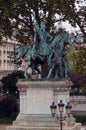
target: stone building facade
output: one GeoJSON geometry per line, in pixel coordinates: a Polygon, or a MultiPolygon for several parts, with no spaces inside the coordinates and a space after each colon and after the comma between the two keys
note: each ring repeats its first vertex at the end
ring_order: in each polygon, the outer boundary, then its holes
{"type": "Polygon", "coordinates": [[[16,65],[14,63],[14,44],[13,44],[10,42],[4,42],[0,43],[0,79],[5,75],[9,74],[10,73],[16,69],[16,65]]]}

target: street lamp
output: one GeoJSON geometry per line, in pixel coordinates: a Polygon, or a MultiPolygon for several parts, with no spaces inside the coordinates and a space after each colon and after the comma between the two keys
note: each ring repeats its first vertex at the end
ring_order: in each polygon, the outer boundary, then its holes
{"type": "Polygon", "coordinates": [[[63,113],[64,105],[64,104],[61,99],[59,105],[58,103],[59,113],[63,113]]]}
{"type": "Polygon", "coordinates": [[[67,115],[70,116],[71,112],[72,106],[69,101],[66,106],[65,105],[67,115]]]}
{"type": "MultiPolygon", "coordinates": [[[[50,105],[52,117],[55,117],[55,114],[57,119],[58,120],[60,121],[60,130],[62,130],[62,120],[63,122],[66,118],[66,115],[63,114],[64,106],[65,105],[62,101],[61,99],[60,102],[58,105],[59,114],[56,114],[56,110],[57,107],[53,101],[51,107],[50,105]]],[[[69,101],[65,107],[66,111],[66,113],[68,116],[69,117],[70,117],[71,111],[72,106],[71,105],[69,101]]]]}
{"type": "Polygon", "coordinates": [[[52,117],[54,117],[56,113],[56,109],[57,107],[54,102],[52,102],[51,107],[50,105],[52,117]]]}

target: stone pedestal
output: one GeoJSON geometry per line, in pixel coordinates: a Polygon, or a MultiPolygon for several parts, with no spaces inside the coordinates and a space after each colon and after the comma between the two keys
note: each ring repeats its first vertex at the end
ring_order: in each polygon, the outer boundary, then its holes
{"type": "MultiPolygon", "coordinates": [[[[18,88],[19,88],[20,96],[20,112],[16,120],[14,121],[12,126],[8,127],[7,126],[7,130],[35,130],[33,129],[40,130],[60,130],[60,124],[57,120],[57,119],[52,118],[50,108],[51,103],[54,101],[56,105],[58,104],[60,100],[63,100],[63,103],[66,104],[69,100],[69,94],[70,88],[72,84],[72,82],[71,81],[67,79],[62,79],[64,80],[54,81],[33,81],[19,80],[17,84],[18,88]]],[[[63,124],[63,130],[80,130],[81,128],[81,124],[79,124],[75,123],[75,120],[69,121],[64,121],[63,124]],[[72,125],[71,126],[71,121],[72,123],[72,125]]],[[[58,114],[58,110],[57,108],[57,112],[58,114]]]]}
{"type": "Polygon", "coordinates": [[[51,104],[54,100],[55,104],[58,104],[60,100],[64,100],[62,101],[66,104],[69,100],[69,93],[70,87],[68,86],[71,86],[71,82],[67,81],[69,80],[55,81],[20,81],[22,80],[18,81],[17,85],[19,89],[20,93],[20,114],[51,114],[50,107],[51,104]]]}

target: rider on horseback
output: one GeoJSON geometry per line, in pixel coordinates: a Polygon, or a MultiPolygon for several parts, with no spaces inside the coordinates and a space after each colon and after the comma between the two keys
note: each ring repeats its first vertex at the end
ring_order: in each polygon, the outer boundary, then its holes
{"type": "Polygon", "coordinates": [[[52,41],[53,37],[46,31],[46,27],[44,22],[41,22],[40,27],[35,17],[35,13],[33,11],[32,14],[34,16],[35,22],[34,26],[35,28],[34,42],[33,46],[34,44],[34,51],[38,57],[42,58],[42,60],[44,56],[48,55],[51,49],[48,44],[52,41]]]}

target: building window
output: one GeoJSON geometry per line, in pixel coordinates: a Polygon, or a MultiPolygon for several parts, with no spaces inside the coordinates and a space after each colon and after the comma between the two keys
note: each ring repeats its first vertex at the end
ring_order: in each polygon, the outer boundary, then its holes
{"type": "Polygon", "coordinates": [[[2,62],[2,60],[0,60],[0,65],[2,62]]]}
{"type": "Polygon", "coordinates": [[[1,49],[0,51],[0,56],[1,54],[1,49]]]}
{"type": "Polygon", "coordinates": [[[7,52],[5,51],[4,49],[3,53],[7,52]]]}
{"type": "Polygon", "coordinates": [[[6,60],[4,60],[4,63],[6,63],[6,60]]]}

